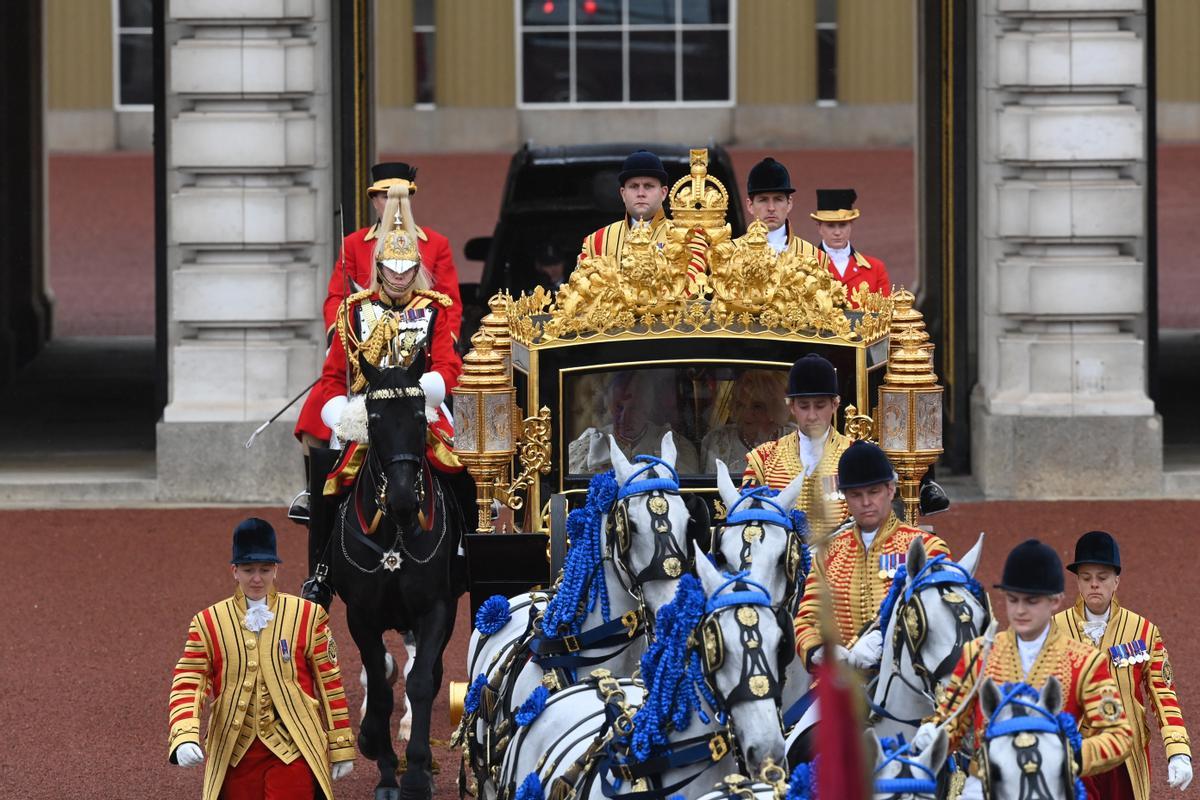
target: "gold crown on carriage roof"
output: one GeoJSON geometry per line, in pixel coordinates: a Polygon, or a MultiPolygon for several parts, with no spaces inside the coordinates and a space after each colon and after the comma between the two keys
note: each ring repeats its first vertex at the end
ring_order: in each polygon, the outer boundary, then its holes
{"type": "Polygon", "coordinates": [[[699,227],[711,232],[727,226],[726,215],[729,204],[729,193],[719,180],[708,174],[708,151],[704,148],[690,150],[690,174],[676,182],[669,193],[672,218],[676,226],[691,229],[699,227]]]}

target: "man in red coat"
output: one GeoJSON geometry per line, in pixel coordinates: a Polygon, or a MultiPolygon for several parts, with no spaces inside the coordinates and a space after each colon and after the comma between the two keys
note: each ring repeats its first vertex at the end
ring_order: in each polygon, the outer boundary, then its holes
{"type": "Polygon", "coordinates": [[[852,222],[860,216],[860,211],[852,206],[858,197],[853,189],[817,189],[817,210],[809,215],[817,223],[816,227],[821,240],[820,248],[828,257],[826,264],[833,275],[847,287],[847,294],[853,302],[854,293],[861,287],[873,293],[891,294],[891,283],[883,260],[857,252],[850,243],[852,222]]]}
{"type": "MultiPolygon", "coordinates": [[[[369,227],[360,229],[343,239],[345,265],[340,251],[329,282],[327,296],[323,306],[323,314],[328,340],[332,337],[337,311],[345,297],[370,285],[375,264],[374,257],[379,225],[378,221],[369,227]]],[[[454,340],[458,340],[462,315],[462,305],[458,275],[447,237],[427,227],[416,226],[422,266],[429,272],[433,282],[432,289],[449,297],[453,304],[444,310],[446,323],[454,340]]],[[[367,191],[377,218],[382,215],[389,188],[402,182],[408,185],[410,195],[416,193],[415,168],[403,162],[389,162],[374,165],[371,170],[372,182],[367,191]]]]}

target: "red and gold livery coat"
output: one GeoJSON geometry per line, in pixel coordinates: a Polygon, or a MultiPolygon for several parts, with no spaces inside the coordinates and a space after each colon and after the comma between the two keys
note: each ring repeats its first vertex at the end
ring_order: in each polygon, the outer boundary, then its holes
{"type": "Polygon", "coordinates": [[[884,263],[881,259],[863,254],[851,247],[851,254],[844,274],[840,276],[831,259],[828,260],[827,265],[832,276],[845,285],[847,290],[847,297],[850,298],[852,307],[859,307],[853,301],[854,293],[862,287],[873,293],[881,293],[886,296],[891,293],[891,282],[884,263]]]}
{"type": "MultiPolygon", "coordinates": [[[[1174,684],[1172,665],[1158,628],[1147,619],[1121,606],[1114,597],[1107,626],[1098,647],[1101,654],[1106,656],[1132,729],[1132,749],[1124,767],[1128,772],[1131,786],[1137,800],[1148,800],[1150,796],[1149,749],[1150,735],[1146,707],[1149,700],[1163,738],[1167,758],[1177,755],[1191,756],[1190,743],[1174,684]],[[1110,649],[1133,643],[1144,646],[1148,660],[1127,663],[1123,666],[1113,660],[1110,649]]],[[[1055,624],[1066,636],[1090,646],[1093,641],[1082,631],[1087,618],[1080,598],[1074,607],[1060,612],[1054,617],[1055,624]]]]}
{"type": "MultiPolygon", "coordinates": [[[[344,238],[345,270],[340,252],[331,275],[323,308],[323,315],[328,339],[334,333],[337,311],[349,293],[356,292],[372,283],[372,273],[375,263],[374,253],[377,242],[378,224],[357,230],[344,238]]],[[[430,273],[434,290],[447,296],[452,302],[443,312],[452,337],[456,342],[460,334],[462,307],[458,274],[448,238],[430,228],[416,226],[419,252],[422,266],[430,273]]]]}
{"type": "MultiPolygon", "coordinates": [[[[835,499],[838,462],[851,441],[831,426],[819,461],[812,473],[807,476],[795,506],[809,516],[810,532],[822,534],[832,531],[846,519],[847,514],[844,499],[835,499]],[[830,518],[823,520],[826,527],[824,531],[816,530],[814,524],[822,514],[830,518]]],[[[787,487],[804,469],[800,456],[799,432],[793,431],[778,439],[764,443],[753,449],[747,456],[747,465],[742,478],[743,485],[765,485],[777,490],[787,487]]]]}
{"type": "MultiPolygon", "coordinates": [[[[423,359],[422,372],[436,371],[441,375],[448,395],[456,384],[462,368],[462,361],[455,348],[448,321],[441,313],[452,305],[451,299],[436,291],[414,290],[408,300],[402,303],[393,300],[383,293],[366,291],[353,294],[344,306],[338,306],[338,329],[359,330],[365,304],[371,305],[370,313],[404,316],[408,312],[432,311],[427,334],[411,358],[423,359]]],[[[321,419],[321,410],[329,399],[347,393],[347,344],[351,360],[358,357],[357,337],[335,335],[330,344],[320,378],[305,400],[295,430],[296,436],[307,433],[321,440],[329,439],[331,432],[321,419]]],[[[456,471],[462,467],[452,453],[453,430],[443,414],[437,422],[431,425],[427,453],[442,470],[456,471]]]]}
{"type": "MultiPolygon", "coordinates": [[[[1028,675],[1023,672],[1015,633],[1010,630],[1000,633],[986,660],[985,675],[1001,685],[1010,682],[1024,682],[1039,689],[1051,675],[1056,676],[1062,685],[1065,711],[1076,719],[1083,739],[1082,756],[1082,775],[1090,775],[1107,770],[1121,763],[1129,753],[1132,740],[1132,731],[1122,703],[1119,690],[1108,668],[1107,658],[1092,646],[1072,639],[1052,624],[1046,640],[1028,675]]],[[[974,683],[982,678],[979,655],[984,642],[981,637],[965,645],[933,719],[936,723],[947,719],[970,694],[974,683]]],[[[949,733],[952,751],[965,743],[968,751],[974,752],[983,734],[985,722],[976,696],[955,720],[949,733]]]]}
{"type": "MultiPolygon", "coordinates": [[[[632,220],[628,216],[588,234],[583,240],[578,261],[597,256],[619,258],[631,228],[632,220]]],[[[698,243],[691,246],[691,254],[688,266],[688,275],[693,288],[706,282],[707,260],[705,255],[706,245],[698,243]]],[[[660,208],[650,221],[652,240],[661,248],[666,246],[672,223],[660,208]]]]}
{"type": "Polygon", "coordinates": [[[914,539],[923,539],[928,557],[951,554],[945,542],[935,535],[902,523],[894,514],[890,514],[877,533],[869,547],[864,546],[861,530],[857,524],[848,525],[833,535],[823,562],[818,561],[806,579],[804,591],[794,623],[798,655],[811,667],[811,656],[822,643],[820,627],[820,582],[826,583],[832,601],[834,617],[840,644],[849,644],[867,624],[874,619],[891,586],[892,578],[884,564],[902,563],[914,539]]]}
{"type": "Polygon", "coordinates": [[[325,796],[332,799],[330,763],[355,759],[355,746],[334,643],[323,608],[299,597],[271,591],[267,605],[275,617],[257,634],[244,627],[246,600],[240,589],[232,597],[206,608],[191,619],[183,654],[175,668],[169,702],[169,755],[185,742],[200,744],[200,717],[206,695],[212,699],[204,746],[206,757],[203,800],[218,800],[227,770],[238,763],[254,739],[244,733],[262,708],[270,709],[271,726],[253,727],[268,748],[288,761],[303,756],[325,796]]]}

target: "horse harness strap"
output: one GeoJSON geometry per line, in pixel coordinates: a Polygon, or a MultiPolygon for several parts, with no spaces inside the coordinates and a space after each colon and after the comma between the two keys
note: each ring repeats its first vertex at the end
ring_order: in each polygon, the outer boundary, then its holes
{"type": "Polygon", "coordinates": [[[728,733],[724,729],[713,733],[691,738],[674,744],[651,759],[631,764],[617,763],[611,747],[600,764],[599,771],[602,794],[607,798],[619,798],[623,800],[662,800],[676,793],[694,781],[712,765],[721,761],[732,749],[728,733]],[[631,791],[621,791],[621,785],[607,777],[614,774],[619,781],[652,781],[669,769],[679,769],[690,766],[698,766],[698,770],[671,785],[631,791]]]}
{"type": "Polygon", "coordinates": [[[550,637],[543,633],[534,635],[530,644],[535,660],[543,669],[576,668],[598,664],[613,657],[616,653],[608,652],[595,656],[585,656],[580,653],[585,650],[613,647],[620,647],[616,652],[621,652],[635,640],[638,635],[645,632],[645,616],[638,610],[631,610],[618,618],[577,634],[560,637],[550,637]]]}

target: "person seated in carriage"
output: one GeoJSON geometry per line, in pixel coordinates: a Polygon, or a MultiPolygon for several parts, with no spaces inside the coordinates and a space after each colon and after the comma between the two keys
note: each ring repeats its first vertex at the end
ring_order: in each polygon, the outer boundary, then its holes
{"type": "Polygon", "coordinates": [[[1055,549],[1033,538],[1016,546],[1006,558],[1001,582],[994,587],[1004,592],[1010,629],[999,633],[990,649],[983,636],[965,645],[933,718],[921,725],[911,742],[918,751],[932,743],[939,725],[953,718],[949,726],[952,751],[962,747],[973,757],[971,773],[961,798],[983,797],[979,757],[986,723],[972,687],[989,676],[996,684],[1023,683],[1040,687],[1053,675],[1061,684],[1064,710],[1075,719],[1082,738],[1078,771],[1084,777],[1104,772],[1122,763],[1130,754],[1133,733],[1105,655],[1091,645],[1072,638],[1053,624],[1053,616],[1064,596],[1063,566],[1055,549]]]}
{"type": "Polygon", "coordinates": [[[826,657],[820,627],[821,584],[825,583],[831,598],[838,637],[835,647],[838,656],[859,669],[868,670],[877,667],[883,650],[882,631],[877,627],[861,635],[847,650],[842,643],[850,643],[873,620],[891,586],[895,571],[904,563],[911,542],[922,538],[928,558],[950,554],[947,544],[937,536],[901,522],[892,508],[897,476],[886,454],[876,444],[856,440],[843,452],[837,466],[838,485],[853,520],[831,534],[823,559],[816,561],[807,578],[795,621],[797,654],[810,671],[826,657]]]}
{"type": "Polygon", "coordinates": [[[774,370],[746,370],[734,381],[729,396],[728,423],[711,429],[702,439],[701,450],[705,473],[716,473],[716,461],[721,460],[727,465],[731,475],[746,471],[748,453],[764,443],[785,436],[795,428],[789,424],[789,411],[785,395],[786,385],[782,373],[774,370]]]}
{"type": "MultiPolygon", "coordinates": [[[[452,417],[443,402],[457,382],[463,363],[455,349],[448,309],[452,303],[450,297],[431,289],[431,280],[423,264],[406,184],[391,186],[374,254],[375,268],[369,288],[350,295],[338,308],[334,334],[318,381],[306,399],[294,432],[307,448],[346,445],[333,473],[310,475],[310,486],[326,495],[337,494],[350,487],[367,450],[360,441],[340,442],[333,432],[338,429],[346,437],[365,438],[365,409],[347,398],[364,392],[367,381],[358,362],[361,357],[376,367],[400,367],[420,370],[419,386],[424,393],[428,427],[426,459],[432,468],[449,477],[460,509],[474,507],[474,486],[454,453],[452,417]]],[[[315,572],[326,534],[314,515],[310,530],[310,566],[315,572]]],[[[328,589],[310,599],[328,604],[328,589]]],[[[305,584],[311,589],[319,580],[305,584]]]]}

